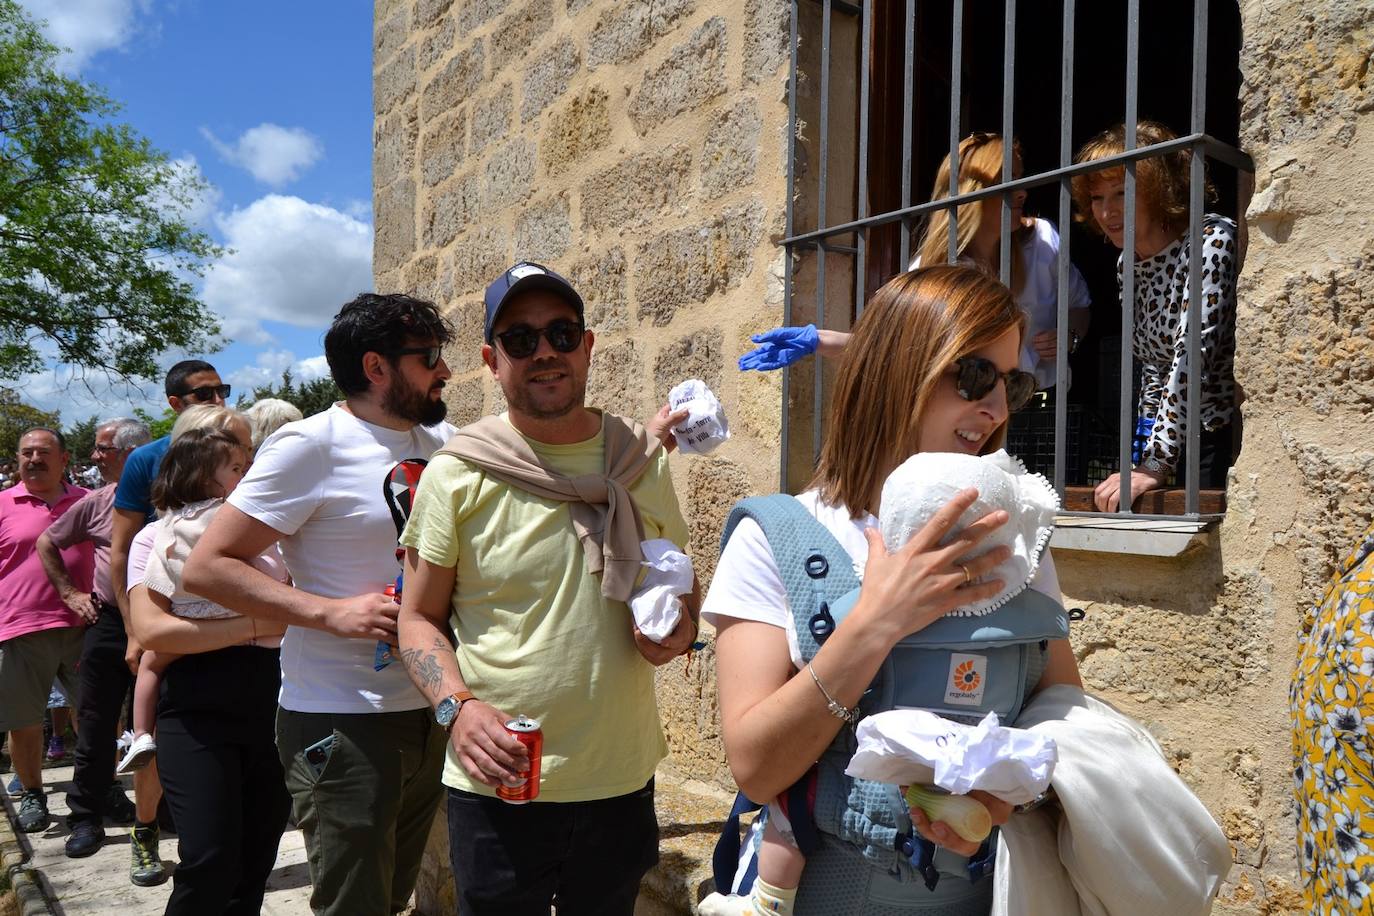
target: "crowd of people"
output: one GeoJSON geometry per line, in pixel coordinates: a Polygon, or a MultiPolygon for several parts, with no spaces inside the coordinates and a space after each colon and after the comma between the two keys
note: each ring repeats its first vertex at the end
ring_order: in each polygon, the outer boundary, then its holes
{"type": "MultiPolygon", "coordinates": [[[[816,349],[845,353],[832,401],[832,422],[814,481],[793,503],[839,562],[827,564],[858,601],[837,626],[829,622],[823,557],[805,558],[820,610],[799,626],[792,571],[760,525],[733,525],[708,596],[693,582],[672,631],[651,640],[626,609],[642,573],[642,545],[661,538],[685,552],[688,536],[667,463],[683,413],[664,407],[642,423],[585,402],[595,336],[579,291],[553,270],[524,261],[487,286],[482,340],[460,340],[435,304],[400,294],[363,294],[341,307],[324,339],[325,357],[344,400],[306,419],[275,402],[237,412],[215,367],[199,359],[176,363],[164,379],[175,427],[155,442],[137,420],[101,422],[91,458],[107,485],[91,491],[63,479],[70,458],[60,431],[35,427],[19,440],[17,484],[0,493],[0,718],[19,782],[18,828],[35,833],[50,826],[41,763],[44,707],[54,680],[75,700],[78,738],[65,845],[72,858],[100,852],[106,818],[133,824],[130,881],[147,886],[168,877],[156,851],[163,798],[179,841],[168,914],[257,913],[288,819],[303,830],[311,878],[310,908],[318,914],[395,914],[409,903],[436,810],[444,805],[460,914],[632,913],[642,877],[659,859],[654,774],[667,749],[655,699],[655,668],[693,650],[702,613],[715,625],[723,737],[734,776],[748,797],[768,802],[815,778],[818,798],[856,792],[853,779],[811,767],[843,744],[869,684],[904,639],[958,608],[997,596],[1006,548],[989,549],[1009,515],[990,510],[947,539],[978,494],[959,493],[907,545],[889,551],[874,532],[884,478],[913,454],[989,455],[1003,446],[1011,413],[1055,377],[1055,227],[1018,212],[1012,287],[993,279],[1001,204],[960,206],[956,263],[935,224],[914,265],[878,290],[850,337],[773,331],[741,365],[772,368],[816,349]],[[508,409],[457,430],[445,420],[446,350],[478,348],[508,409]],[[135,736],[117,767],[134,778],[132,811],[116,777],[116,736],[126,723],[135,736]],[[536,722],[542,747],[521,739],[527,721],[536,722]]],[[[988,912],[995,833],[981,848],[889,793],[865,810],[897,834],[879,853],[838,836],[817,810],[821,841],[803,856],[774,855],[738,912],[988,912]]],[[[1180,457],[1187,245],[1176,204],[1186,200],[1187,152],[1142,162],[1134,257],[1148,341],[1136,339],[1143,368],[1141,406],[1157,423],[1131,488],[1157,484],[1180,457]]],[[[1234,410],[1228,347],[1234,320],[1234,223],[1210,217],[1201,242],[1229,254],[1230,266],[1210,257],[1203,349],[1210,377],[1202,418],[1219,443],[1234,410]]],[[[1017,696],[1082,691],[1064,623],[1058,638],[1041,640],[1017,696]]],[[[1119,167],[1075,179],[1083,217],[1120,245],[1119,167]]],[[[979,133],[963,143],[962,189],[999,181],[1003,139],[979,133]]],[[[1030,587],[1064,616],[1049,554],[1030,587]]],[[[1205,911],[1221,876],[1189,900],[1163,880],[1176,912],[1205,911]]],[[[1090,304],[1072,277],[1071,342],[1085,330],[1090,304]]],[[[1121,144],[1110,130],[1084,148],[1084,161],[1111,154],[1121,144]]],[[[983,797],[994,824],[1016,817],[1010,804],[983,797]]],[[[1097,493],[1104,509],[1120,498],[1108,480],[1097,493]]]]}

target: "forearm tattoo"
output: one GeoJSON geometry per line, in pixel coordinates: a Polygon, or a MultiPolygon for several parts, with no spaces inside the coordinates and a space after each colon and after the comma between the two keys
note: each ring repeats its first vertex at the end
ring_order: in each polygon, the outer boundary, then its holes
{"type": "Polygon", "coordinates": [[[402,662],[411,673],[417,685],[432,695],[438,694],[443,678],[443,670],[440,664],[440,653],[452,652],[452,647],[437,636],[430,650],[406,649],[401,652],[402,662]]]}

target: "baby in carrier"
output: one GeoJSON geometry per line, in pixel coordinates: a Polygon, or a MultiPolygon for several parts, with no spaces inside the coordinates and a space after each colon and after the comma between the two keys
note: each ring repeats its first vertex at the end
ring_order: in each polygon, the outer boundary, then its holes
{"type": "MultiPolygon", "coordinates": [[[[947,536],[951,541],[962,529],[993,510],[1006,509],[1011,520],[983,540],[979,554],[1004,545],[1011,548],[1011,556],[987,575],[1007,583],[996,597],[957,608],[951,615],[978,616],[992,613],[1033,584],[1041,556],[1053,531],[1053,519],[1059,505],[1058,495],[1042,476],[1027,474],[1020,461],[1000,452],[980,457],[943,453],[921,453],[907,460],[888,477],[882,491],[879,525],[887,551],[898,551],[952,496],[969,487],[977,488],[979,497],[947,536]]],[[[818,768],[813,767],[790,791],[771,801],[757,854],[757,877],[750,897],[711,895],[698,907],[702,914],[771,914],[777,916],[791,913],[806,860],[797,839],[798,832],[815,836],[814,809],[818,768]]],[[[838,618],[841,605],[852,604],[841,600],[835,609],[838,618]]]]}

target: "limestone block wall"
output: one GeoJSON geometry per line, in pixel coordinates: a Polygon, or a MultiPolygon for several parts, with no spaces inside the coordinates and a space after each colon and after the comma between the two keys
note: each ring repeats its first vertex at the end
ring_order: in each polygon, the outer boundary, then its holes
{"type": "MultiPolygon", "coordinates": [[[[735,437],[711,458],[673,457],[674,478],[692,530],[691,548],[708,578],[724,513],[737,498],[777,488],[781,396],[779,378],[732,370],[750,335],[781,319],[786,155],[788,2],[775,0],[376,0],[374,51],[376,287],[428,296],[448,308],[461,333],[449,352],[451,420],[465,422],[502,406],[480,362],[481,290],[487,281],[515,258],[533,258],[566,273],[585,295],[597,341],[589,392],[592,403],[644,418],[684,377],[702,377],[723,397],[735,437]]],[[[1225,914],[1301,913],[1291,801],[1287,687],[1304,619],[1340,555],[1374,515],[1374,342],[1374,116],[1369,84],[1374,15],[1372,0],[1245,0],[1241,140],[1257,162],[1239,314],[1237,374],[1245,391],[1243,451],[1231,478],[1229,512],[1220,529],[1183,557],[1170,560],[1064,551],[1056,556],[1068,603],[1088,611],[1073,640],[1087,686],[1146,723],[1231,838],[1238,862],[1216,911],[1225,914]]],[[[697,779],[727,785],[709,650],[688,669],[679,662],[660,671],[659,692],[672,751],[668,766],[697,779]]],[[[445,837],[436,830],[420,894],[437,911],[449,911],[445,837]]],[[[804,131],[798,174],[813,178],[814,130],[804,131]]],[[[814,192],[798,182],[798,225],[815,213],[814,192]]],[[[803,72],[798,94],[804,122],[812,88],[803,72]]],[[[810,401],[801,382],[793,404],[810,401]]]]}
{"type": "MultiPolygon", "coordinates": [[[[710,458],[673,458],[675,485],[692,527],[691,549],[708,577],[724,514],[739,497],[776,488],[776,441],[780,415],[778,378],[743,378],[732,366],[751,334],[781,321],[780,238],[784,223],[787,21],[786,0],[377,0],[374,36],[376,287],[411,292],[444,305],[460,332],[446,356],[455,375],[449,385],[450,420],[460,424],[501,408],[501,397],[481,363],[482,289],[514,259],[534,259],[567,275],[583,294],[596,337],[588,401],[639,419],[653,414],[673,385],[691,376],[703,379],[729,404],[733,438],[710,458]]],[[[728,780],[718,734],[712,658],[698,658],[689,669],[680,661],[659,671],[659,693],[675,767],[715,783],[728,780]]],[[[445,839],[437,832],[421,898],[441,902],[452,893],[442,881],[445,839]]]]}

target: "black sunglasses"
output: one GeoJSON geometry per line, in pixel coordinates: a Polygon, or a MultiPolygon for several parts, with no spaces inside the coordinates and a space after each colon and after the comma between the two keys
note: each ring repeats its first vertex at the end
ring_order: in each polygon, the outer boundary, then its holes
{"type": "Polygon", "coordinates": [[[965,356],[956,360],[958,394],[967,401],[977,401],[987,396],[1000,378],[1005,382],[1008,411],[1018,411],[1027,404],[1036,391],[1037,385],[1034,374],[1017,369],[1001,374],[994,363],[986,358],[975,356],[965,356]]]}
{"type": "Polygon", "coordinates": [[[231,392],[231,384],[221,384],[216,386],[208,385],[199,386],[185,391],[179,396],[183,398],[191,397],[200,402],[210,401],[216,396],[227,401],[231,392]]]}
{"type": "Polygon", "coordinates": [[[570,353],[577,349],[582,341],[585,329],[580,323],[563,319],[553,321],[544,329],[537,329],[524,325],[518,325],[495,336],[511,359],[523,359],[532,356],[538,348],[540,336],[546,337],[552,348],[561,353],[570,353]]]}
{"type": "Polygon", "coordinates": [[[402,348],[390,351],[392,355],[398,356],[411,355],[423,355],[426,369],[434,369],[442,357],[442,346],[435,346],[402,348]]]}

